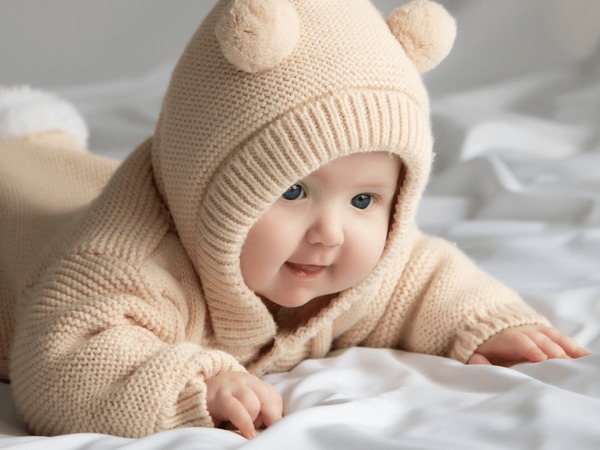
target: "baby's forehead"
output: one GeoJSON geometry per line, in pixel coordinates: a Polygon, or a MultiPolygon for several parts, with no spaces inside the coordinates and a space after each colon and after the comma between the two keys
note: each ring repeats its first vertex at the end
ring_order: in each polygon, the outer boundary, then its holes
{"type": "Polygon", "coordinates": [[[312,186],[316,187],[321,186],[328,189],[335,188],[353,190],[396,190],[400,177],[402,164],[399,157],[386,152],[362,152],[340,157],[329,162],[301,179],[292,181],[292,183],[298,182],[307,187],[312,186]]]}
{"type": "Polygon", "coordinates": [[[308,175],[306,178],[324,179],[325,178],[342,178],[346,181],[368,179],[386,181],[390,179],[397,179],[402,165],[400,158],[398,156],[388,152],[379,151],[375,152],[360,152],[347,155],[334,159],[308,175]]]}

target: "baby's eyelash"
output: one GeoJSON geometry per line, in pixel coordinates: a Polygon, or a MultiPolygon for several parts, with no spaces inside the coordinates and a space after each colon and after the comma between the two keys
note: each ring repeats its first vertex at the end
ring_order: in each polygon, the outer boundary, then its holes
{"type": "Polygon", "coordinates": [[[301,184],[296,183],[288,188],[282,195],[282,199],[283,198],[289,201],[292,201],[306,197],[306,192],[304,188],[301,184]]]}
{"type": "Polygon", "coordinates": [[[362,192],[358,195],[362,194],[370,196],[375,202],[380,202],[382,199],[382,195],[377,193],[371,192],[362,192]]]}
{"type": "Polygon", "coordinates": [[[354,196],[351,200],[351,204],[358,209],[362,210],[366,209],[370,207],[374,204],[378,202],[378,199],[376,194],[365,193],[361,193],[354,196]]]}

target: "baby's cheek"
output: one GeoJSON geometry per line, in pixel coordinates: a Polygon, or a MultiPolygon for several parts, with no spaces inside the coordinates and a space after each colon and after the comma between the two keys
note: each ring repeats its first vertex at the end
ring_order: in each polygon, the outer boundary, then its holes
{"type": "Polygon", "coordinates": [[[368,252],[371,259],[375,259],[375,264],[380,258],[384,250],[388,238],[389,230],[389,222],[388,217],[382,214],[382,217],[374,224],[370,228],[366,233],[369,237],[369,249],[365,252],[368,252]]]}
{"type": "Polygon", "coordinates": [[[377,264],[381,256],[385,244],[385,240],[375,239],[363,236],[363,238],[359,244],[354,247],[348,257],[347,266],[354,279],[354,285],[369,275],[377,264]]]}

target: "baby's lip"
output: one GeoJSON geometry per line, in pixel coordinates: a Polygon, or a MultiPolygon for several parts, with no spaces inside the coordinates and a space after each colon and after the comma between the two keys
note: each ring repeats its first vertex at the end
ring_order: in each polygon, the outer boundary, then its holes
{"type": "Polygon", "coordinates": [[[285,263],[291,267],[297,270],[308,274],[320,272],[328,266],[323,265],[305,264],[289,262],[285,263]]]}
{"type": "Polygon", "coordinates": [[[304,264],[300,263],[296,263],[288,261],[285,265],[293,274],[304,279],[310,279],[315,278],[319,276],[324,273],[328,266],[324,265],[304,264]]]}

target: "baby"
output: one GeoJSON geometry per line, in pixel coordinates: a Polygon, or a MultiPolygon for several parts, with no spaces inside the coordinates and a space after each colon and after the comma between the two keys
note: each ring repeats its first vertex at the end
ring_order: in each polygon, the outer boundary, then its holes
{"type": "Polygon", "coordinates": [[[234,425],[246,438],[283,417],[282,396],[258,377],[265,373],[289,370],[303,360],[326,356],[331,350],[356,346],[395,348],[450,357],[466,363],[504,364],[583,356],[588,353],[526,305],[517,294],[474,266],[454,245],[419,232],[414,217],[432,165],[432,146],[428,100],[420,75],[436,66],[449,52],[455,36],[455,22],[438,3],[416,0],[393,11],[386,22],[367,0],[220,0],[188,44],[172,76],[155,132],[120,165],[84,152],[74,135],[43,125],[24,136],[7,137],[0,145],[0,237],[0,310],[2,322],[0,376],[10,379],[15,402],[34,434],[97,432],[136,437],[177,427],[234,425]]]}

